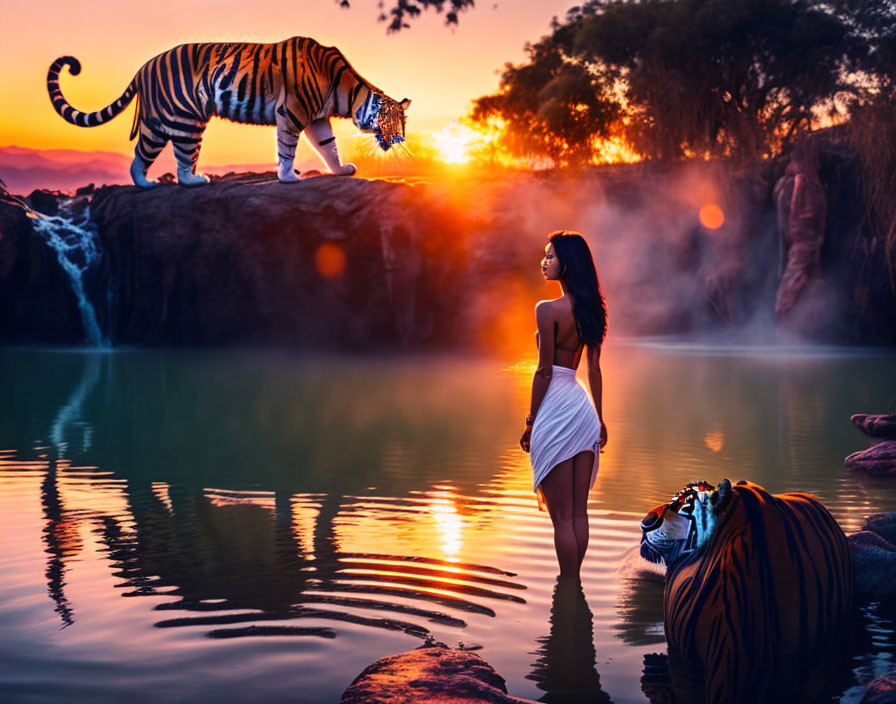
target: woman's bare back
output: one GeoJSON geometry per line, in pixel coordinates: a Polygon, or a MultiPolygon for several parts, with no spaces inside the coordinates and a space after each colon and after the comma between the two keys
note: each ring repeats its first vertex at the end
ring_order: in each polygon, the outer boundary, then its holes
{"type": "MultiPolygon", "coordinates": [[[[553,364],[573,369],[577,369],[584,346],[581,340],[573,312],[572,300],[567,294],[560,298],[542,302],[538,305],[546,307],[553,326],[554,336],[554,347],[553,364]]],[[[541,343],[536,332],[536,339],[541,343]]]]}

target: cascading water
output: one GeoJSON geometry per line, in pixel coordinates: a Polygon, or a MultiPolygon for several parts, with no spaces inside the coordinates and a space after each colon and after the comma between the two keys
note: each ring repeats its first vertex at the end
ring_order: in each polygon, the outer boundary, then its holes
{"type": "Polygon", "coordinates": [[[108,340],[103,334],[98,321],[95,309],[86,294],[84,278],[84,274],[101,262],[101,254],[97,243],[96,232],[89,215],[89,207],[85,207],[76,212],[67,211],[64,203],[59,215],[51,216],[38,213],[33,213],[37,218],[34,224],[35,231],[43,235],[50,246],[55,250],[59,263],[69,278],[78,306],[87,343],[95,347],[109,346],[108,340]]]}

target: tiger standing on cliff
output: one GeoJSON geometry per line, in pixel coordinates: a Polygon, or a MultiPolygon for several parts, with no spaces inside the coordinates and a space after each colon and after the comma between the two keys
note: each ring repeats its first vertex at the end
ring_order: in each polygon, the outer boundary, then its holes
{"type": "Polygon", "coordinates": [[[62,67],[67,65],[72,75],[80,74],[80,62],[71,56],[60,57],[50,66],[46,85],[55,110],[69,123],[87,128],[106,123],[122,112],[136,95],[138,103],[130,138],[138,137],[130,173],[135,185],[146,188],[157,184],[146,179],[146,172],[169,140],[173,143],[179,184],[187,186],[206,185],[210,179],[195,172],[204,129],[213,115],[244,124],[277,125],[278,178],[282,182],[298,182],[293,166],[299,136],[303,131],[333,174],[353,175],[357,169],[351,164],[341,164],[329,117],[351,118],[360,130],[374,134],[383,151],[405,140],[405,116],[410,100],[395,101],[359,75],[336,47],[326,47],[307,37],[294,37],[278,43],[200,43],[179,45],[144,63],[120,98],[100,111],[85,114],[73,108],[62,95],[58,80],[62,67]]]}

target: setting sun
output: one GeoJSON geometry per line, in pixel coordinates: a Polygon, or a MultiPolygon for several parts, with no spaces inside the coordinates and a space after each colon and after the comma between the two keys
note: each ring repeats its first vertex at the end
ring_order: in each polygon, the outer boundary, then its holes
{"type": "Polygon", "coordinates": [[[472,158],[471,151],[472,146],[479,135],[467,126],[457,122],[453,122],[437,132],[433,133],[433,142],[440,160],[449,164],[461,164],[467,162],[472,158]]]}

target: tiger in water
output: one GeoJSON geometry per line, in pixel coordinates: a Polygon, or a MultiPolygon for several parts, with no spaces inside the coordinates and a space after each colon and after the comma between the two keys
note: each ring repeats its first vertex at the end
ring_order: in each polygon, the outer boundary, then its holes
{"type": "Polygon", "coordinates": [[[852,611],[853,569],[846,537],[834,518],[816,498],[804,493],[771,494],[755,483],[741,481],[735,485],[723,478],[718,488],[704,481],[686,485],[669,503],[657,505],[642,520],[641,556],[649,561],[667,565],[663,622],[671,661],[701,684],[707,704],[749,704],[779,700],[796,701],[786,687],[778,688],[789,672],[777,673],[774,668],[785,661],[796,672],[795,663],[809,664],[839,636],[852,611]]]}
{"type": "Polygon", "coordinates": [[[179,184],[190,186],[204,185],[210,179],[195,172],[203,133],[212,115],[247,124],[277,125],[278,178],[282,182],[298,182],[293,165],[298,138],[303,131],[333,174],[353,175],[357,169],[351,164],[341,164],[329,118],[334,117],[350,118],[361,131],[373,133],[384,152],[405,139],[405,112],[411,103],[407,98],[398,103],[360,76],[337,48],[324,46],[307,37],[294,37],[278,43],[197,43],[180,45],[162,53],[143,64],[120,98],[101,110],[85,114],[71,107],[59,88],[59,73],[66,64],[72,75],[80,74],[80,61],[68,55],[55,60],[46,76],[49,95],[55,110],[70,124],[89,127],[106,123],[123,111],[136,96],[138,103],[130,138],[138,137],[130,172],[135,185],[146,188],[157,184],[146,179],[147,171],[169,140],[173,143],[179,184]]]}

